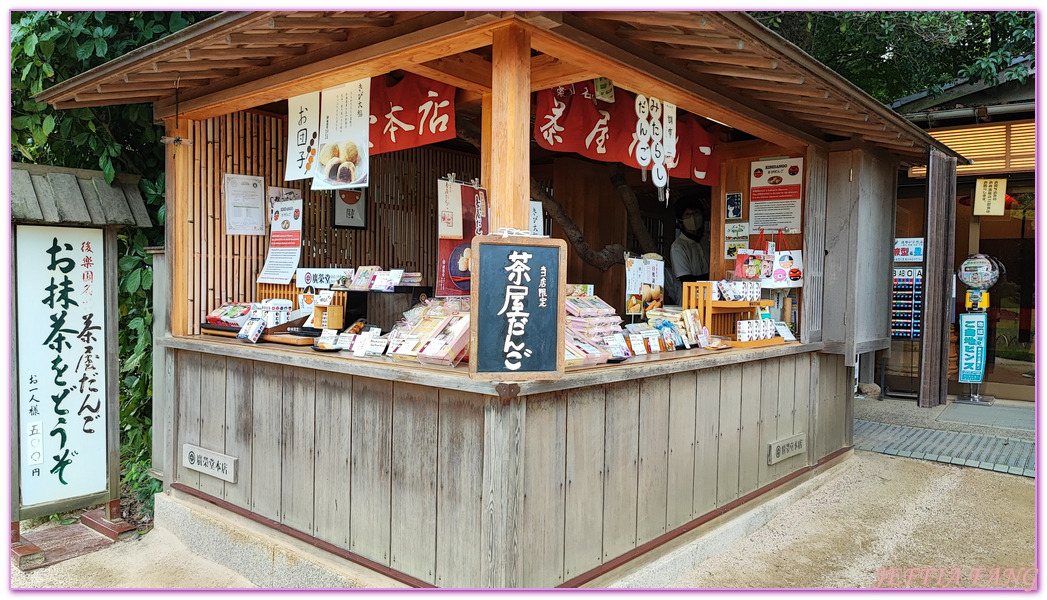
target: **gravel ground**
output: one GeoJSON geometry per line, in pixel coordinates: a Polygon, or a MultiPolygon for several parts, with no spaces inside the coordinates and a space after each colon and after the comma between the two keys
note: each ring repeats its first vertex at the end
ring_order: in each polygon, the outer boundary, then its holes
{"type": "Polygon", "coordinates": [[[154,528],[137,540],[118,542],[102,550],[34,570],[23,572],[12,564],[10,588],[152,588],[175,589],[248,588],[257,587],[238,573],[193,553],[173,534],[160,528],[154,528]]]}
{"type": "MultiPolygon", "coordinates": [[[[1029,478],[912,459],[855,451],[850,467],[818,489],[785,509],[759,530],[724,553],[707,560],[670,586],[684,588],[867,588],[880,587],[984,587],[992,574],[991,568],[1014,569],[1014,576],[1023,577],[1027,569],[1035,566],[1035,482],[1029,478]],[[976,567],[991,569],[980,573],[976,567]]],[[[996,571],[999,582],[1007,581],[1007,571],[996,571]]]]}
{"type": "MultiPolygon", "coordinates": [[[[873,422],[986,435],[1007,437],[1031,441],[1035,439],[1035,432],[1019,429],[991,427],[961,423],[938,421],[937,419],[948,405],[929,408],[920,408],[914,400],[908,400],[888,398],[883,400],[869,397],[862,398],[856,397],[854,401],[854,418],[873,422]]],[[[1031,403],[1019,401],[996,399],[994,406],[1032,407],[1031,403]]]]}

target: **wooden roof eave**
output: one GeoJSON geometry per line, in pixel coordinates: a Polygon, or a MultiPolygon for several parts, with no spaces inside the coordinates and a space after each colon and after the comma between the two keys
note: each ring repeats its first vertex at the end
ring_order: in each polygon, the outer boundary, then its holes
{"type": "Polygon", "coordinates": [[[611,77],[617,85],[634,92],[657,95],[664,100],[672,102],[682,109],[715,120],[786,148],[805,146],[827,147],[827,142],[813,134],[783,122],[774,120],[738,99],[711,89],[697,82],[693,73],[665,62],[643,49],[621,39],[612,39],[601,32],[587,28],[583,20],[566,13],[562,15],[564,24],[551,28],[532,27],[532,48],[548,55],[611,77]]]}
{"type": "Polygon", "coordinates": [[[969,164],[968,160],[953,150],[942,144],[921,129],[875,99],[852,83],[808,55],[794,45],[761,24],[744,12],[719,11],[709,16],[745,39],[764,44],[819,79],[824,81],[855,105],[854,108],[872,113],[904,132],[923,146],[937,148],[947,155],[956,157],[959,164],[969,164]]]}
{"type": "Polygon", "coordinates": [[[166,57],[175,55],[184,56],[185,49],[192,45],[197,45],[209,39],[222,37],[233,31],[272,17],[273,12],[248,11],[227,11],[213,16],[144,46],[134,49],[126,54],[48,88],[34,97],[38,101],[54,104],[72,100],[76,92],[85,85],[95,86],[103,80],[124,75],[146,65],[162,60],[166,57]]]}

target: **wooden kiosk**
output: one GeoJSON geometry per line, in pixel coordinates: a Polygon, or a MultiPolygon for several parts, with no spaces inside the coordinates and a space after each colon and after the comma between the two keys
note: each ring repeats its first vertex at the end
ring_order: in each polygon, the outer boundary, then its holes
{"type": "Polygon", "coordinates": [[[856,354],[887,347],[895,183],[898,168],[955,154],[741,12],[457,12],[226,12],[49,89],[40,97],[60,108],[149,101],[171,137],[192,143],[168,147],[167,268],[170,329],[156,339],[156,363],[166,365],[166,378],[154,387],[163,456],[156,456],[171,497],[195,496],[412,585],[447,587],[576,587],[835,457],[850,447],[852,366],[856,354]],[[712,278],[732,266],[723,256],[723,201],[726,192],[748,192],[749,162],[764,157],[802,157],[804,170],[802,234],[789,236],[790,247],[804,249],[807,273],[802,293],[799,343],[766,348],[679,352],[607,366],[570,370],[558,381],[475,381],[464,366],[448,369],[313,353],[309,348],[249,344],[198,335],[202,316],[223,300],[256,300],[254,280],[265,254],[263,239],[222,235],[221,184],[223,171],[264,176],[270,185],[282,185],[287,116],[259,108],[302,93],[400,69],[457,86],[459,107],[480,107],[483,145],[479,157],[419,148],[373,167],[372,206],[390,218],[366,232],[329,234],[328,198],[304,189],[307,217],[302,266],[397,258],[432,270],[435,227],[426,211],[430,182],[450,171],[477,175],[490,193],[492,227],[528,228],[532,91],[605,75],[624,90],[655,96],[752,137],[719,145],[721,185],[713,190],[712,278]],[[186,443],[238,458],[237,477],[233,483],[183,468],[182,449],[186,443]],[[768,444],[799,434],[804,452],[769,465],[768,444]],[[382,195],[404,183],[403,163],[424,174],[411,193],[382,195]]]}

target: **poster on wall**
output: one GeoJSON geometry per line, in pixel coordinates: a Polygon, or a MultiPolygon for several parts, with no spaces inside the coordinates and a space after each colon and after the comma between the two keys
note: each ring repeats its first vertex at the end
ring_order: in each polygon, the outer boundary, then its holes
{"type": "Polygon", "coordinates": [[[987,337],[987,313],[964,313],[960,315],[959,350],[959,369],[958,382],[963,383],[982,383],[984,375],[986,358],[987,337]]]}
{"type": "Polygon", "coordinates": [[[725,220],[734,220],[742,218],[743,196],[742,192],[731,192],[725,194],[725,220]]]}
{"type": "Polygon", "coordinates": [[[32,506],[105,491],[107,474],[105,271],[104,241],[102,229],[18,226],[16,232],[17,327],[18,335],[18,384],[20,487],[23,506],[32,506]]]}
{"type": "Polygon", "coordinates": [[[894,262],[922,262],[924,259],[923,248],[924,250],[924,238],[920,237],[912,238],[896,238],[894,246],[894,262]]]}
{"type": "Polygon", "coordinates": [[[288,99],[288,134],[287,155],[284,181],[306,179],[312,177],[313,164],[316,160],[318,137],[318,127],[320,115],[320,92],[313,92],[288,99]]]}
{"type": "Polygon", "coordinates": [[[767,231],[776,231],[781,229],[787,234],[801,234],[803,158],[781,158],[769,160],[751,162],[750,172],[749,219],[751,230],[756,231],[763,229],[767,231]]]}
{"type": "Polygon", "coordinates": [[[279,284],[288,284],[299,265],[301,249],[302,211],[303,203],[302,199],[288,199],[276,202],[274,211],[271,216],[271,224],[268,249],[265,263],[257,281],[258,283],[279,284]]]}
{"type": "Polygon", "coordinates": [[[664,274],[664,261],[627,256],[625,265],[626,279],[625,293],[626,297],[626,315],[643,315],[646,311],[663,306],[665,281],[664,274]]]}
{"type": "Polygon", "coordinates": [[[265,231],[266,207],[266,192],[265,181],[263,177],[241,175],[225,173],[223,181],[225,235],[264,235],[265,231]]]}
{"type": "Polygon", "coordinates": [[[727,260],[732,260],[736,258],[738,249],[749,247],[749,222],[740,222],[726,223],[724,233],[724,245],[725,243],[724,258],[727,260]]]}
{"type": "Polygon", "coordinates": [[[465,296],[470,294],[472,267],[472,241],[475,236],[489,234],[489,210],[486,189],[444,180],[439,180],[438,190],[450,182],[447,192],[451,200],[456,197],[460,203],[461,236],[457,239],[450,237],[440,237],[439,242],[439,258],[436,291],[436,296],[465,296]]]}
{"type": "Polygon", "coordinates": [[[333,201],[334,205],[332,226],[336,228],[357,229],[366,229],[367,201],[367,189],[358,188],[356,189],[335,190],[333,201]]]}
{"type": "Polygon", "coordinates": [[[321,98],[317,158],[313,166],[313,176],[312,189],[319,190],[367,187],[369,162],[370,79],[364,79],[321,90],[321,98]]]}
{"type": "Polygon", "coordinates": [[[973,214],[977,216],[1001,216],[1005,214],[1006,204],[1006,193],[1007,179],[977,179],[973,205],[973,214]]]}
{"type": "Polygon", "coordinates": [[[277,202],[290,199],[302,199],[302,193],[300,189],[274,186],[267,187],[266,221],[267,225],[273,221],[273,215],[276,209],[275,207],[277,202]]]}

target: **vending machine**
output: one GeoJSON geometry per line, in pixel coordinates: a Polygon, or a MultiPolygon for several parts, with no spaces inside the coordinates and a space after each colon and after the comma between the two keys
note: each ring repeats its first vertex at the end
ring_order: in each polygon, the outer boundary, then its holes
{"type": "Polygon", "coordinates": [[[895,238],[891,307],[891,351],[880,362],[880,383],[883,395],[889,397],[915,398],[918,394],[919,380],[921,324],[923,304],[923,238],[895,238]]]}

